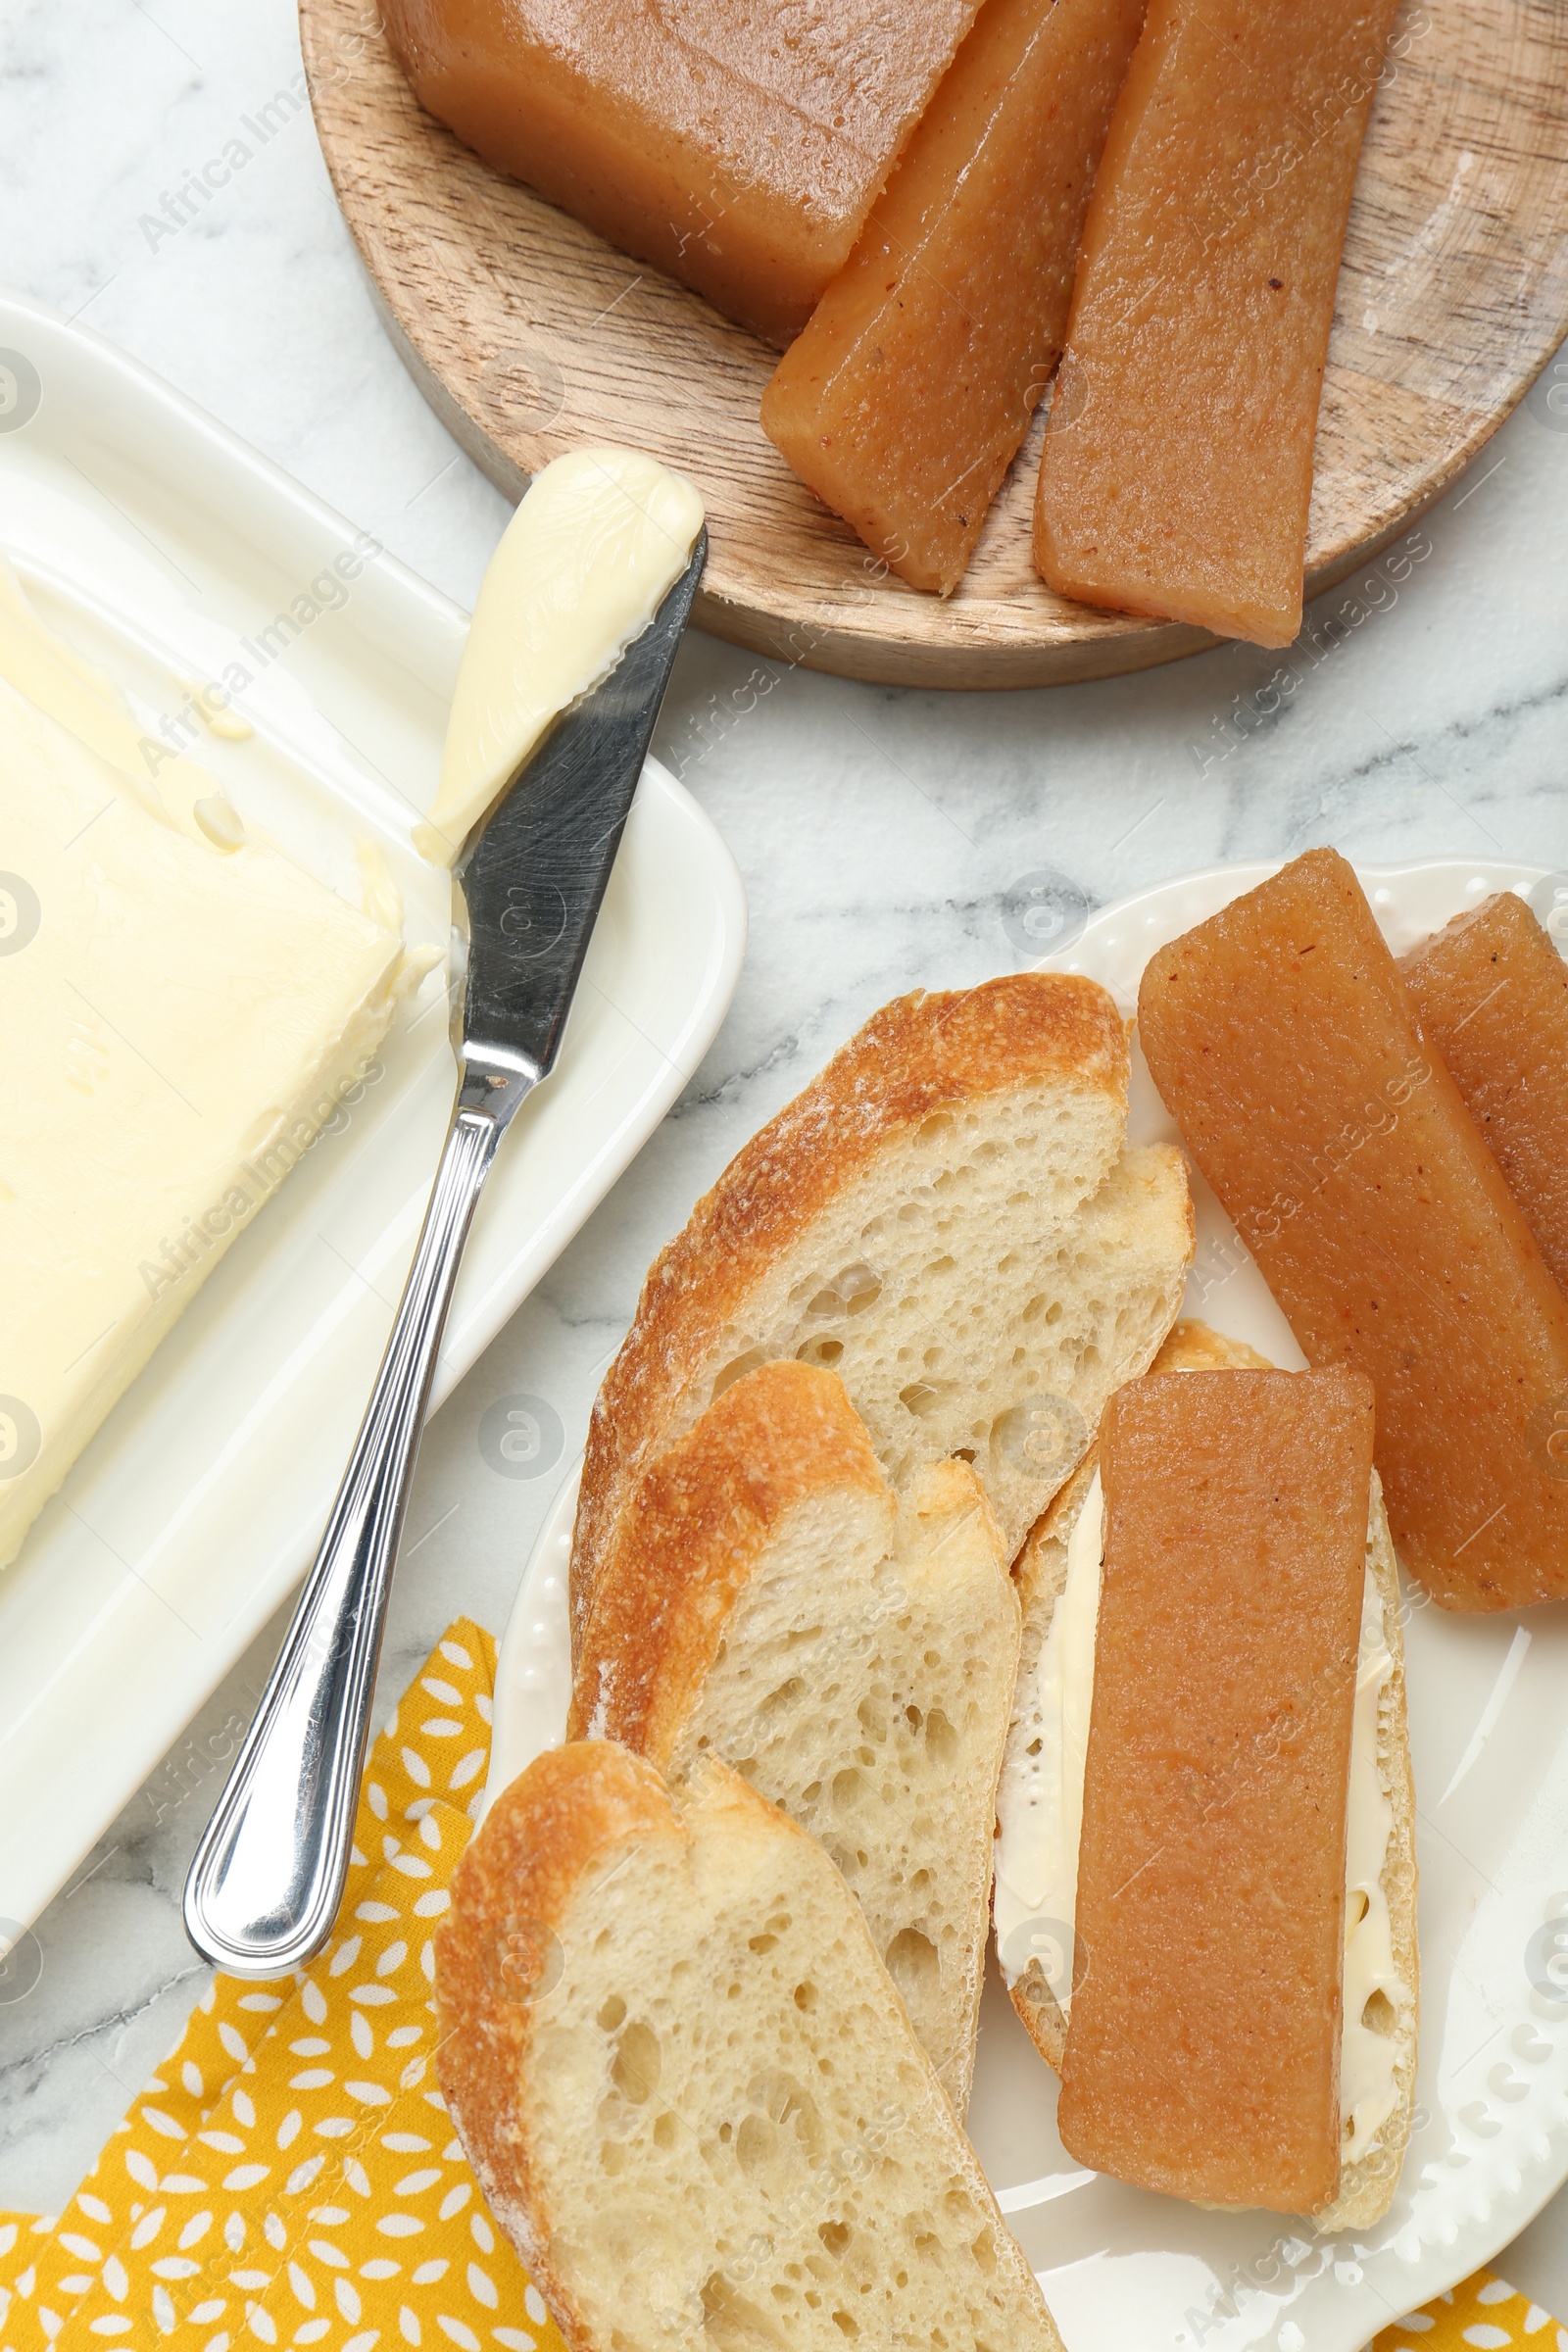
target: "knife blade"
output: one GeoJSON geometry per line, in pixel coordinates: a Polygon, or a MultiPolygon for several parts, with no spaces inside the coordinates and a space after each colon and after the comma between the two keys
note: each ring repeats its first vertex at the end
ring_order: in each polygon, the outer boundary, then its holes
{"type": "Polygon", "coordinates": [[[706,558],[707,532],[701,532],[686,569],[665,596],[651,623],[602,683],[559,720],[456,865],[454,879],[466,914],[467,950],[460,1055],[531,1068],[535,1084],[553,1066],[610,873],[706,558]]]}

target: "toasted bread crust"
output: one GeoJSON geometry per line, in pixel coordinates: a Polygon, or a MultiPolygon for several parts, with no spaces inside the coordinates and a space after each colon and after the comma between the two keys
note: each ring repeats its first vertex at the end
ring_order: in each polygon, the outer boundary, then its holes
{"type": "Polygon", "coordinates": [[[937,1111],[1045,1076],[1066,1073],[1125,1103],[1128,1075],[1127,1033],[1108,994],[1088,978],[1026,972],[960,992],[913,993],[881,1008],[803,1092],[742,1149],[650,1269],[630,1330],[600,1390],[590,1424],[570,1567],[572,1625],[580,1636],[620,1510],[686,1382],[768,1267],[832,1200],[867,1170],[880,1151],[937,1111]]]}
{"type": "MultiPolygon", "coordinates": [[[[836,1631],[866,1638],[889,1597],[868,1572],[880,1560],[904,1605],[923,1615],[925,1643],[937,1640],[944,1578],[970,1575],[965,1630],[985,1643],[980,1679],[938,1685],[944,1708],[961,1693],[962,1729],[947,1774],[970,1795],[956,1838],[953,1815],[940,1835],[907,1781],[908,1759],[882,1795],[896,1808],[884,1825],[895,1845],[921,1818],[927,1892],[893,1899],[881,1874],[852,1880],[881,1953],[911,1934],[937,1955],[938,1985],[904,1985],[915,2029],[960,2120],[968,2098],[990,1906],[991,1823],[1016,1666],[1019,1615],[1001,1536],[983,1487],[968,1461],[951,1458],[924,1467],[897,1498],[837,1375],[785,1358],[763,1364],[729,1387],[688,1433],[650,1463],[622,1513],[594,1596],[568,1715],[567,1738],[622,1741],[678,1783],[704,1753],[740,1763],[758,1724],[751,1710],[721,1728],[705,1711],[710,1679],[725,1654],[746,1655],[736,1612],[756,1578],[765,1579],[779,1544],[799,1539],[803,1504],[835,1532],[823,1560],[836,1631]],[[984,1594],[973,1580],[976,1544],[986,1556],[984,1594]]],[[[819,1814],[775,1777],[781,1759],[771,1752],[740,1767],[762,1794],[818,1837],[848,1872],[856,1837],[847,1813],[819,1814]]],[[[816,1756],[818,1780],[870,1763],[888,1731],[867,1728],[863,1707],[858,1728],[816,1756]]],[[[815,1683],[822,1626],[803,1620],[797,1673],[815,1683]]],[[[935,1701],[915,1671],[903,1700],[935,1701]]]]}
{"type": "Polygon", "coordinates": [[[488,2204],[518,2246],[569,2342],[584,2343],[588,2332],[550,2258],[550,2216],[546,2183],[531,2173],[529,2139],[516,2124],[518,2088],[538,2012],[528,1995],[527,1975],[549,1964],[550,1941],[582,1879],[600,1857],[627,1840],[661,1838],[680,1846],[688,1838],[656,1772],[642,1760],[608,1742],[581,1742],[546,1752],[499,1795],[454,1875],[451,1907],[435,1939],[435,1996],[440,2027],[435,2071],[448,2107],[462,2122],[465,2144],[488,2204]]]}
{"type": "Polygon", "coordinates": [[[539,2137],[539,2115],[528,2097],[531,2074],[553,2063],[535,2044],[535,2022],[550,2005],[518,1993],[503,1976],[507,1944],[521,1920],[537,1944],[560,1929],[566,1983],[583,1948],[573,1911],[596,1885],[613,1878],[626,1845],[662,1839],[668,1851],[656,1865],[674,1874],[703,1848],[705,1829],[722,1814],[750,1850],[787,1848],[792,1882],[808,1902],[833,1887],[835,1923],[857,1947],[868,1993],[880,1988],[886,2023],[895,2035],[891,2070],[913,2112],[906,2120],[926,2139],[946,2140],[947,2186],[967,2196],[990,2229],[997,2271],[1039,2328],[1026,2338],[1046,2352],[1061,2352],[1060,2338],[1021,2251],[1007,2230],[983,2173],[909,2025],[898,1988],[883,1970],[858,1909],[818,1843],[716,1758],[670,1792],[649,1764],[610,1740],[571,1743],[538,1757],[499,1797],[454,1876],[451,1910],[437,1937],[435,1986],[440,2037],[435,2063],[443,2095],[491,2209],[525,2261],[572,2352],[605,2352],[607,2330],[592,2326],[554,2256],[555,2235],[572,2221],[552,2171],[557,2151],[539,2137]]]}
{"type": "Polygon", "coordinates": [[[637,1483],[617,1523],[593,1597],[567,1721],[567,1739],[604,1738],[623,1742],[664,1770],[719,1646],[732,1609],[782,1515],[807,1497],[851,1486],[886,1499],[891,1533],[894,1501],[863,1425],[834,1374],[786,1359],[760,1366],[728,1388],[689,1433],[656,1458],[637,1483]]]}

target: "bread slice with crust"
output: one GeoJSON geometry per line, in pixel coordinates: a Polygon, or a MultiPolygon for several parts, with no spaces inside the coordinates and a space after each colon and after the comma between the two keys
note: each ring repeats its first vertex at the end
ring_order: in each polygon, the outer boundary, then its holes
{"type": "Polygon", "coordinates": [[[1081,977],[1029,972],[957,993],[908,996],[882,1008],[806,1090],[745,1146],[650,1270],[632,1326],[601,1389],[590,1427],[570,1569],[574,1645],[621,1515],[646,1464],[688,1430],[728,1385],[761,1362],[787,1357],[836,1370],[895,1483],[921,1465],[961,1452],[972,1460],[1011,1554],[1077,1458],[1110,1390],[1146,1367],[1176,1310],[1192,1247],[1192,1212],[1181,1154],[1169,1146],[1123,1152],[1129,1065],[1125,1026],[1106,991],[1081,977]]]}
{"type": "Polygon", "coordinates": [[[960,2118],[967,2104],[989,1925],[996,1796],[1016,1676],[1020,1612],[998,1531],[974,1470],[961,1460],[927,1466],[896,1496],[837,1376],[784,1359],[743,1376],[641,1477],[596,1587],[568,1720],[567,1738],[611,1737],[647,1757],[666,1776],[682,1780],[704,1756],[718,1755],[820,1840],[859,1899],[874,1943],[960,2118]]]}
{"type": "MultiPolygon", "coordinates": [[[[1394,1815],[1381,1886],[1389,1906],[1395,1963],[1407,1997],[1397,2005],[1382,1999],[1372,2026],[1396,2040],[1395,2107],[1362,2157],[1344,2168],[1337,2200],[1313,2219],[1320,2232],[1371,2226],[1392,2202],[1411,2127],[1417,2055],[1418,1977],[1416,1923],[1415,1805],[1409,1754],[1398,1573],[1377,1475],[1373,1472],[1367,1540],[1367,1568],[1382,1601],[1384,1634],[1394,1665],[1380,1699],[1377,1771],[1394,1815]]],[[[1039,1742],[1038,1678],[1042,1651],[1066,1582],[1069,1541],[1097,1474],[1097,1449],[1093,1448],[1032,1532],[1014,1566],[1023,1618],[1018,1684],[998,1802],[999,1838],[1009,1838],[1030,1799],[1031,1761],[1039,1742]]],[[[1060,2074],[1067,2022],[1056,1992],[1068,1992],[1082,1956],[1052,1950],[1048,1963],[1033,1955],[1020,1967],[1003,1963],[1011,2001],[1042,2057],[1060,2074]]],[[[1192,1320],[1174,1326],[1150,1370],[1270,1369],[1268,1358],[1240,1342],[1192,1320]]]]}
{"type": "Polygon", "coordinates": [[[572,2352],[844,2352],[845,2340],[971,2352],[1062,2352],[1053,2321],[869,1939],[860,1911],[819,1845],[722,1765],[707,1764],[678,1788],[616,1743],[591,1740],[545,1753],[502,1792],[459,1867],[435,1952],[441,2091],[489,2204],[537,2280],[572,2352]]]}

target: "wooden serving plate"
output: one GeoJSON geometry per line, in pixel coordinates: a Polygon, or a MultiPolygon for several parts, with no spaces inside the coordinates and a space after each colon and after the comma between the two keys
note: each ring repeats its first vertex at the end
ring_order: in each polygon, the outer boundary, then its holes
{"type": "MultiPolygon", "coordinates": [[[[515,498],[531,473],[564,450],[600,440],[638,445],[691,476],[706,501],[711,551],[695,618],[704,629],[786,662],[886,683],[991,689],[1086,679],[1152,666],[1213,642],[1199,629],[1103,612],[1053,595],[1033,572],[1028,538],[1042,418],[1015,462],[957,593],[944,602],[884,577],[858,539],[796,480],[758,425],[759,397],[777,356],[691,294],[484,165],[414,102],[368,0],[300,0],[304,54],[323,154],[398,350],[442,419],[490,477],[515,498]]],[[[1402,530],[1449,485],[1512,409],[1568,330],[1568,8],[1553,0],[1407,0],[1370,123],[1349,228],[1320,418],[1308,552],[1308,593],[1332,586],[1402,530]]]]}

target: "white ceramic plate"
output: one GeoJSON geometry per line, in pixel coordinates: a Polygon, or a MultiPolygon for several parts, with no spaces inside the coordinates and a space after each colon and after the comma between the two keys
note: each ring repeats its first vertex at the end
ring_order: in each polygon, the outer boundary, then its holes
{"type": "MultiPolygon", "coordinates": [[[[368,1084],[228,1254],[83,1456],[0,1583],[0,1921],[24,1924],[37,1914],[296,1582],[315,1547],[386,1339],[444,1133],[454,1083],[443,974],[435,972],[400,1018],[368,1084]]],[[[403,894],[409,941],[448,942],[450,885],[413,853],[409,831],[430,798],[467,617],[299,486],[113,348],[33,304],[0,297],[0,541],[47,620],[116,677],[155,736],[200,684],[238,662],[253,677],[238,704],[255,732],[242,742],[190,733],[186,747],[219,773],[241,812],[357,903],[356,843],[377,842],[403,894]],[[355,548],[367,561],[346,586],[327,567],[355,548]]],[[[667,1110],[718,1028],[738,977],[745,936],[745,894],[723,842],[675,780],[652,761],[641,782],[556,1073],[519,1116],[484,1192],[454,1301],[434,1388],[438,1403],[522,1300],[667,1110]]]]}
{"type": "MultiPolygon", "coordinates": [[[[1384,2326],[1457,2280],[1505,2246],[1568,2176],[1568,1607],[1485,1618],[1447,1616],[1409,1587],[1406,1636],[1419,1833],[1422,2040],[1416,2126],[1394,2209],[1373,2231],[1325,2239],[1284,2216],[1213,2214],[1085,2172],[1063,2151],[1054,2128],[1055,2080],[1037,2058],[993,1971],[987,1985],[969,2129],[1000,2201],[1039,2277],[1071,2352],[1230,2352],[1263,2345],[1284,2352],[1356,2352],[1384,2326]]],[[[577,1480],[571,1475],[540,1536],[502,1645],[491,1790],[562,1736],[568,1686],[565,1577],[577,1480]]],[[[1143,967],[1157,948],[1276,869],[1237,863],[1152,888],[1101,912],[1054,966],[1093,975],[1131,1012],[1143,967]]],[[[1207,1187],[1194,1174],[1199,1245],[1185,1308],[1291,1367],[1303,1362],[1278,1307],[1207,1187]]],[[[1536,884],[1543,868],[1441,862],[1361,869],[1378,919],[1397,952],[1493,890],[1536,884]]],[[[1138,1057],[1130,1110],[1130,1141],[1176,1140],[1176,1130],[1138,1057]]]]}

